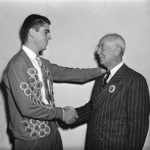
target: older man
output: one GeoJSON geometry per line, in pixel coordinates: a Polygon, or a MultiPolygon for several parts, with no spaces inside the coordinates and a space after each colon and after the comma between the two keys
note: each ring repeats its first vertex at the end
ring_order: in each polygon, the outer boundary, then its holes
{"type": "Polygon", "coordinates": [[[101,38],[97,46],[97,54],[100,59],[100,64],[108,69],[108,73],[102,77],[98,78],[95,83],[92,94],[91,99],[88,103],[81,107],[76,109],[78,116],[77,121],[70,126],[74,127],[85,122],[88,123],[87,134],[86,139],[85,150],[142,150],[146,137],[148,131],[149,123],[149,92],[146,80],[141,74],[133,70],[126,65],[123,61],[123,55],[125,51],[126,45],[125,40],[120,35],[116,34],[108,34],[101,38]]]}

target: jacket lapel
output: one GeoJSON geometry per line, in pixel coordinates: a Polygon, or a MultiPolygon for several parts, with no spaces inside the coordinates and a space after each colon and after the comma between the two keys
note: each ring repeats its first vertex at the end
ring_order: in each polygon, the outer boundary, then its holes
{"type": "Polygon", "coordinates": [[[27,55],[23,50],[20,50],[18,53],[18,54],[20,57],[24,57],[22,58],[24,59],[26,63],[28,68],[34,68],[34,67],[31,61],[27,55]]]}
{"type": "MultiPolygon", "coordinates": [[[[96,90],[95,94],[92,95],[94,95],[94,99],[96,99],[95,102],[94,104],[93,102],[93,110],[94,110],[100,106],[105,100],[107,97],[108,96],[111,94],[112,90],[116,90],[114,92],[117,90],[119,90],[119,83],[121,83],[121,82],[124,78],[124,77],[127,72],[128,68],[124,63],[123,65],[116,73],[107,84],[103,89],[102,86],[102,81],[100,81],[99,82],[95,88],[94,91],[96,88],[96,90]],[[98,91],[99,89],[99,93],[98,91]],[[95,95],[96,94],[96,97],[95,95]]],[[[102,78],[100,79],[102,80],[102,78]]]]}

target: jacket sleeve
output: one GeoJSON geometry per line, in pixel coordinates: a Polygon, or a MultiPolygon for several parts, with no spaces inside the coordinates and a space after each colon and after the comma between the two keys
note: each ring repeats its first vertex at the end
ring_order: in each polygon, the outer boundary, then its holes
{"type": "Polygon", "coordinates": [[[5,74],[4,79],[3,79],[8,92],[11,93],[13,99],[12,99],[15,103],[17,107],[23,116],[25,117],[44,120],[50,120],[54,118],[58,118],[61,119],[62,117],[63,112],[62,108],[56,107],[52,107],[43,103],[37,99],[35,98],[33,98],[33,96],[31,93],[31,89],[28,83],[29,83],[27,73],[24,68],[26,68],[20,63],[12,62],[9,66],[6,73],[5,74]]]}
{"type": "Polygon", "coordinates": [[[92,111],[93,113],[93,109],[94,97],[93,99],[95,89],[98,83],[99,79],[97,79],[95,83],[93,88],[91,97],[89,102],[84,105],[80,107],[76,108],[75,109],[78,115],[78,116],[77,120],[73,123],[68,125],[61,121],[59,122],[59,126],[65,129],[72,128],[74,128],[83,124],[85,123],[89,124],[88,123],[91,116],[92,111]]]}
{"type": "Polygon", "coordinates": [[[99,82],[100,78],[97,78],[97,79],[94,84],[92,91],[91,97],[89,102],[85,104],[85,105],[78,108],[76,108],[76,111],[78,115],[78,119],[77,120],[74,124],[76,125],[77,123],[79,125],[84,123],[88,123],[91,116],[91,113],[95,110],[93,109],[94,107],[93,103],[94,104],[95,103],[94,94],[95,91],[99,82]]]}
{"type": "Polygon", "coordinates": [[[147,135],[149,124],[149,94],[148,87],[146,81],[142,76],[137,76],[132,82],[128,90],[127,97],[127,105],[128,129],[127,142],[126,146],[126,150],[141,150],[143,146],[147,135]]]}
{"type": "Polygon", "coordinates": [[[78,116],[77,120],[73,123],[71,124],[66,124],[66,123],[62,121],[58,121],[58,125],[62,128],[64,129],[73,128],[77,127],[85,123],[89,123],[88,122],[90,118],[91,110],[91,103],[86,103],[85,105],[78,108],[75,108],[76,112],[77,112],[78,116]]]}
{"type": "Polygon", "coordinates": [[[84,69],[74,68],[62,67],[55,64],[50,64],[49,62],[49,68],[52,74],[53,79],[54,81],[69,82],[74,82],[83,83],[91,80],[102,75],[103,74],[100,68],[90,68],[84,69]]]}
{"type": "Polygon", "coordinates": [[[88,123],[89,121],[92,110],[92,108],[91,101],[85,104],[85,105],[78,108],[76,108],[76,111],[78,115],[78,118],[74,125],[78,125],[79,123],[79,125],[84,123],[88,123]]]}

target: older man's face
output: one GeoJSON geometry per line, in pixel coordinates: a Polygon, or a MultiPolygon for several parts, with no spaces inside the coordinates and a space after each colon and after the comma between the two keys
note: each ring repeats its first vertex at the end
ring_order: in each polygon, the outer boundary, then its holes
{"type": "Polygon", "coordinates": [[[115,54],[114,49],[113,51],[115,45],[114,44],[113,42],[108,40],[109,39],[102,39],[99,43],[97,47],[97,53],[100,59],[100,64],[103,65],[108,68],[111,64],[115,56],[115,54]]]}

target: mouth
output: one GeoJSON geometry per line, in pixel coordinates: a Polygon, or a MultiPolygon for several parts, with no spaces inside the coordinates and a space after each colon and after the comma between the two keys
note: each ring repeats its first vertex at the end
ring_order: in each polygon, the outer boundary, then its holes
{"type": "Polygon", "coordinates": [[[48,45],[48,41],[45,41],[44,46],[46,47],[48,45]]]}

